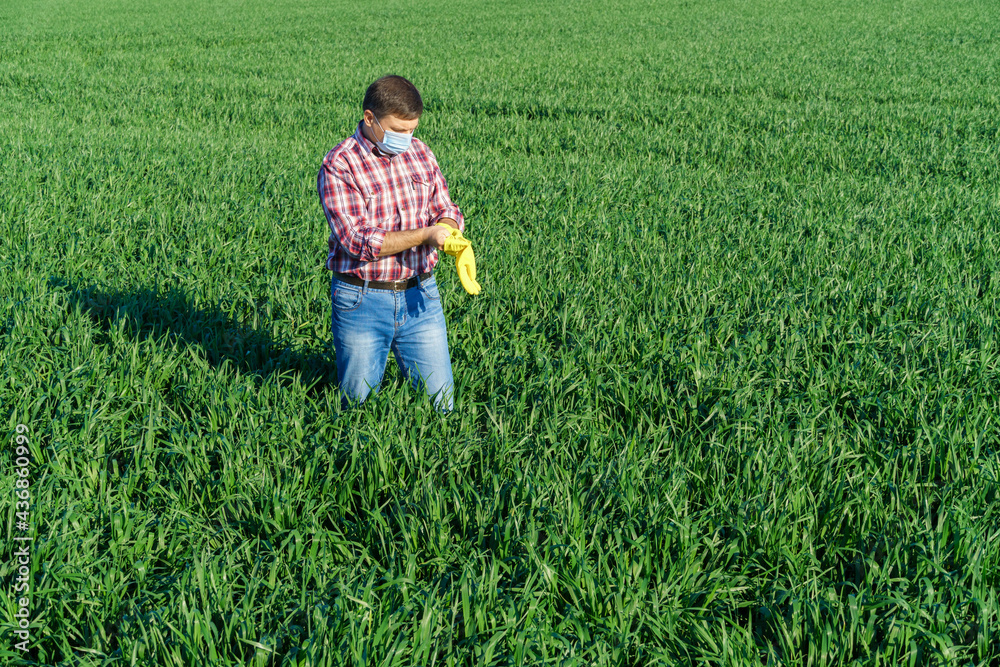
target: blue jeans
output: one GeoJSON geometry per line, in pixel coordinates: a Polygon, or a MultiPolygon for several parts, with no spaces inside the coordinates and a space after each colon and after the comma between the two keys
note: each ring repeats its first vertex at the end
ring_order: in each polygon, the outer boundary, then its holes
{"type": "Polygon", "coordinates": [[[372,390],[377,392],[383,376],[390,348],[402,373],[416,390],[423,386],[439,411],[450,411],[453,407],[453,379],[447,339],[446,324],[434,275],[405,291],[396,292],[352,285],[333,276],[331,281],[332,327],[338,377],[343,407],[363,402],[372,390]]]}

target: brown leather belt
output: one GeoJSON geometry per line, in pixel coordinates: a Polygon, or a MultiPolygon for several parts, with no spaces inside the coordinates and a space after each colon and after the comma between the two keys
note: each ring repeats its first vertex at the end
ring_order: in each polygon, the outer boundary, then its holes
{"type": "MultiPolygon", "coordinates": [[[[433,274],[433,272],[426,272],[417,276],[404,280],[396,281],[368,281],[368,287],[372,289],[388,290],[393,291],[404,291],[418,285],[420,280],[428,280],[433,274]]],[[[364,286],[364,281],[352,275],[342,273],[332,272],[337,279],[349,284],[357,286],[364,286]]]]}

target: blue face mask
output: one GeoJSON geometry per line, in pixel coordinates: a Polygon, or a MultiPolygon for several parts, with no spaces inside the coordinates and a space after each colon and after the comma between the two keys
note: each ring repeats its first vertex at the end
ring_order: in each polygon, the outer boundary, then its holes
{"type": "Polygon", "coordinates": [[[390,155],[397,155],[406,151],[409,147],[413,137],[411,133],[400,133],[384,130],[376,117],[375,117],[376,122],[383,131],[384,135],[383,141],[377,141],[375,142],[379,149],[383,152],[390,155]]]}

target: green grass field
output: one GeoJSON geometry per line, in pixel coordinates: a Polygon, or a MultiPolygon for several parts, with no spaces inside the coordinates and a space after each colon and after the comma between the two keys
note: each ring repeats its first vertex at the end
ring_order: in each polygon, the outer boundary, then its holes
{"type": "Polygon", "coordinates": [[[164,3],[0,0],[0,404],[8,444],[0,455],[5,512],[0,661],[52,665],[1000,665],[1000,235],[1000,12],[994,2],[711,0],[533,2],[256,0],[164,3]],[[458,392],[455,413],[443,419],[389,367],[380,396],[355,411],[339,413],[325,255],[328,232],[315,189],[322,156],[355,129],[365,86],[387,72],[410,77],[424,96],[420,135],[436,153],[475,248],[483,294],[464,293],[449,258],[438,267],[458,392]],[[30,651],[15,647],[17,536],[31,535],[30,651]],[[31,528],[19,531],[15,503],[17,424],[27,427],[31,528]]]}

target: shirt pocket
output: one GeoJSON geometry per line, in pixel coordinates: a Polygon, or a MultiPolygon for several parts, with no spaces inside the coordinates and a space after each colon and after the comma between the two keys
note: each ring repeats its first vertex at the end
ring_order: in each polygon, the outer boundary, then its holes
{"type": "Polygon", "coordinates": [[[411,184],[414,201],[414,206],[418,216],[422,219],[427,215],[429,206],[432,186],[431,180],[428,176],[420,174],[413,174],[411,184]]]}
{"type": "Polygon", "coordinates": [[[365,202],[368,218],[377,223],[386,220],[389,216],[389,202],[391,198],[388,186],[380,183],[372,183],[369,187],[365,198],[365,202]]]}

